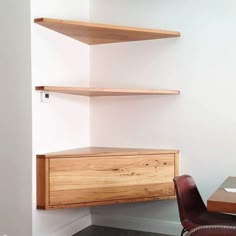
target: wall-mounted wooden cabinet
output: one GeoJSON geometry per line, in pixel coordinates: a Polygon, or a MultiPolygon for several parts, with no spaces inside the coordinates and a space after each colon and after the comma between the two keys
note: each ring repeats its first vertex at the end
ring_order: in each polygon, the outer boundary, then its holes
{"type": "Polygon", "coordinates": [[[65,208],[84,206],[89,206],[141,201],[146,201],[158,199],[170,199],[175,197],[173,182],[173,177],[178,175],[178,150],[161,150],[139,149],[105,148],[90,147],[42,155],[37,155],[37,208],[42,209],[65,208]]]}

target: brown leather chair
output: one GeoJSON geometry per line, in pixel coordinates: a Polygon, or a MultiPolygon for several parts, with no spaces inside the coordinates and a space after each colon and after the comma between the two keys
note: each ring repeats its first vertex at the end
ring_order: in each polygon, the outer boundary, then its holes
{"type": "Polygon", "coordinates": [[[206,226],[201,226],[191,230],[186,236],[235,236],[236,234],[236,227],[232,226],[213,225],[208,225],[206,226]]]}
{"type": "Polygon", "coordinates": [[[207,211],[207,209],[203,201],[195,183],[192,177],[188,175],[177,176],[173,179],[175,187],[178,205],[179,211],[180,220],[183,227],[181,234],[181,236],[187,231],[189,231],[199,226],[208,225],[219,225],[236,226],[236,216],[222,213],[212,212],[207,211]]]}

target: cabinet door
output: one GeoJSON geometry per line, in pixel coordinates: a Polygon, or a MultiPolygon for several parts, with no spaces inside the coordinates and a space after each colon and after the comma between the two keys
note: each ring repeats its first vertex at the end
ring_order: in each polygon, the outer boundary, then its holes
{"type": "Polygon", "coordinates": [[[87,205],[92,205],[116,203],[120,202],[139,201],[151,199],[166,198],[169,196],[174,196],[173,178],[175,174],[175,167],[174,154],[164,154],[162,155],[145,155],[129,156],[97,157],[75,158],[57,158],[49,160],[49,204],[51,207],[61,205],[87,205]]]}

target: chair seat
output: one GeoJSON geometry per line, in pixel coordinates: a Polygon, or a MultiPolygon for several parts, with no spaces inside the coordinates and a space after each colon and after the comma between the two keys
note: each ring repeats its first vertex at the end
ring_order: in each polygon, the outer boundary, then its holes
{"type": "Polygon", "coordinates": [[[232,215],[220,213],[210,212],[207,211],[203,213],[192,218],[187,219],[183,222],[182,223],[187,230],[190,230],[196,227],[203,225],[217,225],[232,226],[236,226],[236,215],[232,215]]]}
{"type": "Polygon", "coordinates": [[[236,234],[236,227],[232,226],[214,225],[204,225],[206,226],[202,226],[195,228],[188,232],[186,236],[235,236],[236,234]]]}

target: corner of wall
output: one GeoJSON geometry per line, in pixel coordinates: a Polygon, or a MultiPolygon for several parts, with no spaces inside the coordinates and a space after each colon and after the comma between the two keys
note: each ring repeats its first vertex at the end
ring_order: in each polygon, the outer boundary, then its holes
{"type": "Polygon", "coordinates": [[[181,232],[182,227],[180,223],[178,222],[168,221],[157,219],[150,219],[139,217],[128,216],[120,215],[112,215],[96,214],[92,213],[91,216],[91,221],[92,225],[96,225],[112,227],[127,229],[143,231],[157,233],[163,233],[172,235],[176,235],[176,232],[181,232]]]}
{"type": "Polygon", "coordinates": [[[86,208],[86,209],[83,213],[79,215],[77,219],[73,220],[73,221],[66,224],[55,230],[47,236],[65,236],[73,235],[78,232],[82,230],[91,225],[92,220],[91,217],[90,209],[88,208],[86,208]]]}
{"type": "MultiPolygon", "coordinates": [[[[58,94],[50,95],[50,102],[42,104],[40,100],[40,93],[33,91],[32,95],[33,105],[33,157],[38,153],[42,153],[82,147],[90,145],[90,120],[89,98],[58,94]]],[[[89,86],[89,48],[85,45],[76,41],[32,23],[31,35],[32,39],[32,87],[43,84],[89,86]]],[[[36,202],[36,161],[34,157],[32,166],[33,174],[32,178],[33,188],[33,232],[32,236],[70,236],[85,228],[91,224],[90,208],[66,209],[47,211],[38,210],[35,208],[36,202]]],[[[31,0],[31,22],[33,22],[33,18],[42,17],[82,20],[89,21],[89,4],[87,0],[72,0],[69,5],[67,1],[63,0],[58,2],[45,0],[31,0]]]]}

